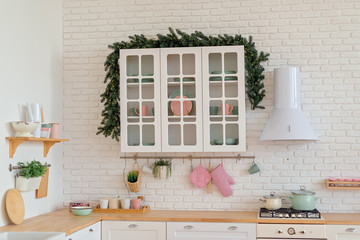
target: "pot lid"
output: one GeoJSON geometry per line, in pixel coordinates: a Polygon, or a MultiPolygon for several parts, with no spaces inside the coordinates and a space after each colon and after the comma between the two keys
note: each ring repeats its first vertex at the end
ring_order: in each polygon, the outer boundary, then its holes
{"type": "Polygon", "coordinates": [[[314,195],[317,193],[310,191],[306,190],[306,186],[300,186],[300,190],[295,190],[292,191],[291,190],[292,194],[297,195],[314,195]]]}
{"type": "Polygon", "coordinates": [[[262,196],[265,198],[270,199],[274,199],[281,198],[277,196],[276,197],[275,192],[270,192],[270,195],[262,196]]]}

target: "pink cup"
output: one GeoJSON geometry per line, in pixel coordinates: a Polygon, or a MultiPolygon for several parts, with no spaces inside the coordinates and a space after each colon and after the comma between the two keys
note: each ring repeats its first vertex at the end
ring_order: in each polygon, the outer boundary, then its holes
{"type": "Polygon", "coordinates": [[[141,205],[141,199],[131,199],[131,204],[133,209],[140,209],[141,205]]]}
{"type": "MultiPolygon", "coordinates": [[[[147,116],[148,105],[147,107],[147,105],[143,105],[141,106],[142,116],[147,116]]],[[[137,115],[141,115],[139,113],[139,107],[136,107],[134,110],[134,111],[137,115]]]]}
{"type": "Polygon", "coordinates": [[[60,129],[59,123],[51,123],[52,126],[50,134],[50,138],[53,138],[58,139],[59,137],[59,127],[60,129]]]}
{"type": "Polygon", "coordinates": [[[233,106],[230,104],[225,104],[225,115],[230,115],[230,114],[233,110],[233,106]]]}

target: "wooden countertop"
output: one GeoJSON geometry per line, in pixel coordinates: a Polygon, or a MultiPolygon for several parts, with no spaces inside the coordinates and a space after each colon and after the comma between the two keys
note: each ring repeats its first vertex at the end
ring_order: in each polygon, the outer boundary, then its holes
{"type": "Polygon", "coordinates": [[[47,231],[64,232],[68,235],[92,224],[102,220],[152,221],[204,222],[230,222],[265,223],[295,223],[299,224],[303,223],[312,224],[333,224],[356,225],[360,225],[360,213],[348,214],[326,213],[322,214],[324,219],[318,220],[286,219],[258,219],[258,212],[232,211],[183,211],[161,210],[150,210],[149,212],[142,214],[125,214],[103,213],[92,213],[88,216],[76,216],[69,212],[68,209],[63,209],[45,214],[25,220],[21,225],[9,225],[0,228],[0,232],[11,231],[47,231]]]}

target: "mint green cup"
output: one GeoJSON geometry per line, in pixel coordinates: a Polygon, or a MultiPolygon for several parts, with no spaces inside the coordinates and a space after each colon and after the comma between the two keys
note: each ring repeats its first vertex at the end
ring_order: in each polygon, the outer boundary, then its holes
{"type": "Polygon", "coordinates": [[[238,115],[238,106],[233,106],[232,116],[233,115],[238,115]]]}
{"type": "Polygon", "coordinates": [[[210,106],[210,115],[217,115],[219,108],[220,107],[214,106],[210,106]]]}

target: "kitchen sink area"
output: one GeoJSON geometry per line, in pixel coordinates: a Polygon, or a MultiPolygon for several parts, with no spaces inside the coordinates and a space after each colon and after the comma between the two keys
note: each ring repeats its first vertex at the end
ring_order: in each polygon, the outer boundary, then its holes
{"type": "Polygon", "coordinates": [[[60,233],[61,232],[0,232],[0,240],[48,240],[65,240],[65,234],[64,232],[60,233]]]}

